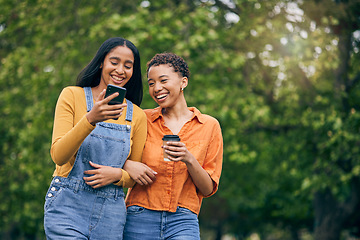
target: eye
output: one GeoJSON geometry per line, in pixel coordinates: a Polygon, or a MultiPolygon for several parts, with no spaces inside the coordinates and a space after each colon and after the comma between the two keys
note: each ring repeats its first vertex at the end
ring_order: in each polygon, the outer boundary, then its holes
{"type": "Polygon", "coordinates": [[[153,83],[148,83],[149,87],[153,86],[155,84],[153,83]]]}
{"type": "Polygon", "coordinates": [[[169,79],[162,79],[161,82],[163,83],[167,81],[169,79]]]}
{"type": "Polygon", "coordinates": [[[119,63],[111,61],[112,66],[113,65],[117,65],[119,63]]]}
{"type": "Polygon", "coordinates": [[[125,65],[126,70],[127,69],[131,69],[132,67],[133,66],[129,66],[125,65]]]}

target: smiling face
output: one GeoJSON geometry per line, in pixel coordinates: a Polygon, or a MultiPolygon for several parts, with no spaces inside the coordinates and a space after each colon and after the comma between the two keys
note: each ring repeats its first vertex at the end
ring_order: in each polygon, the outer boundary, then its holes
{"type": "Polygon", "coordinates": [[[163,108],[172,107],[176,105],[179,101],[184,99],[183,93],[181,89],[187,87],[188,80],[186,77],[182,77],[179,73],[174,71],[174,68],[167,64],[166,65],[162,64],[164,65],[152,66],[148,71],[148,76],[149,94],[159,106],[163,108]]]}
{"type": "Polygon", "coordinates": [[[107,84],[111,84],[123,87],[130,79],[133,73],[134,57],[132,51],[128,47],[122,46],[118,46],[114,48],[107,54],[101,67],[102,68],[100,86],[102,88],[106,88],[107,84]]]}

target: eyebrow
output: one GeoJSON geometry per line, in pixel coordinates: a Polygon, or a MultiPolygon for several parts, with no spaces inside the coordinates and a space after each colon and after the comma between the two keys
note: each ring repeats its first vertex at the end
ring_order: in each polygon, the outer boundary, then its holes
{"type": "MultiPolygon", "coordinates": [[[[162,75],[158,78],[166,77],[170,77],[168,75],[164,74],[165,75],[162,75]]],[[[149,77],[148,82],[151,80],[154,80],[150,78],[149,77]]]]}
{"type": "MultiPolygon", "coordinates": [[[[122,60],[118,57],[110,57],[109,59],[113,60],[112,59],[118,60],[122,60]]],[[[125,61],[133,64],[133,61],[129,60],[127,60],[125,61]]]]}

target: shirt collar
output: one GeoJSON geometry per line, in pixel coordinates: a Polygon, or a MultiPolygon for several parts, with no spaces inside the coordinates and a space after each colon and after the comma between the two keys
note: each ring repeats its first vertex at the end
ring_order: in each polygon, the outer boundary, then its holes
{"type": "MultiPolygon", "coordinates": [[[[204,123],[205,120],[203,114],[195,107],[188,107],[188,109],[194,113],[194,114],[191,120],[195,118],[197,118],[197,119],[200,123],[204,123]]],[[[163,117],[160,106],[156,108],[152,109],[150,118],[151,122],[153,122],[157,120],[158,118],[162,118],[163,117]]]]}

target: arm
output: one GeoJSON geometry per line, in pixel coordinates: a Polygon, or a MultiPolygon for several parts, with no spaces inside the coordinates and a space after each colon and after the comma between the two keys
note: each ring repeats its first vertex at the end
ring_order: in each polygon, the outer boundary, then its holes
{"type": "Polygon", "coordinates": [[[213,187],[213,183],[209,175],[201,166],[195,157],[189,152],[184,143],[180,142],[168,142],[167,145],[164,145],[165,152],[169,155],[169,160],[174,161],[181,161],[185,163],[188,169],[188,171],[194,183],[201,193],[206,196],[212,193],[213,187]]]}
{"type": "Polygon", "coordinates": [[[207,197],[213,195],[217,190],[222,168],[223,150],[223,143],[221,131],[220,126],[217,121],[216,121],[211,130],[212,134],[211,139],[207,148],[206,156],[202,167],[195,157],[189,152],[184,143],[180,142],[169,142],[167,146],[165,144],[163,147],[169,155],[169,159],[173,161],[182,161],[186,164],[189,173],[194,183],[202,195],[207,197]]]}
{"type": "MultiPolygon", "coordinates": [[[[126,187],[126,188],[131,187],[136,183],[134,181],[126,171],[120,168],[113,168],[113,167],[96,164],[90,162],[91,166],[95,168],[84,172],[84,174],[88,174],[93,176],[88,177],[84,177],[85,183],[95,188],[101,187],[113,183],[119,186],[126,187]]],[[[132,136],[131,153],[129,157],[135,161],[133,162],[140,162],[141,160],[142,153],[146,139],[147,131],[147,122],[145,114],[142,110],[137,110],[139,111],[134,111],[134,116],[133,121],[136,123],[133,125],[132,136]]]]}
{"type": "MultiPolygon", "coordinates": [[[[146,140],[147,134],[147,119],[145,114],[142,109],[138,109],[139,111],[134,111],[134,115],[135,113],[137,114],[136,118],[136,125],[134,126],[133,133],[131,151],[130,155],[125,163],[122,171],[123,173],[122,177],[120,181],[115,184],[121,186],[125,188],[129,188],[134,186],[135,182],[131,177],[131,175],[127,172],[129,165],[130,167],[129,162],[131,165],[130,158],[132,162],[140,163],[142,159],[142,155],[146,140]]],[[[135,110],[135,106],[134,105],[134,110],[135,110]]]]}
{"type": "Polygon", "coordinates": [[[155,181],[157,173],[154,171],[149,167],[147,165],[140,162],[129,160],[127,160],[124,165],[124,169],[130,176],[134,181],[140,185],[149,185],[153,183],[155,181]]]}
{"type": "Polygon", "coordinates": [[[212,131],[212,136],[211,140],[207,149],[205,160],[202,167],[204,168],[211,178],[213,182],[213,188],[212,192],[208,195],[204,195],[205,197],[209,197],[216,193],[221,175],[223,158],[223,140],[220,126],[218,122],[216,120],[216,123],[212,131]]]}
{"type": "Polygon", "coordinates": [[[106,104],[113,98],[117,96],[115,95],[104,99],[105,92],[101,93],[96,101],[92,110],[81,118],[76,124],[74,121],[76,100],[78,100],[74,94],[69,88],[65,88],[60,95],[56,106],[54,122],[52,147],[50,151],[53,161],[60,166],[66,163],[74,156],[84,140],[91,132],[95,127],[95,123],[109,119],[114,118],[114,116],[120,116],[122,112],[122,108],[126,105],[122,105],[114,108],[113,106],[106,104]]]}
{"type": "Polygon", "coordinates": [[[55,111],[53,131],[52,140],[52,144],[50,152],[51,156],[53,160],[57,165],[61,166],[68,162],[75,154],[85,138],[88,136],[95,127],[90,124],[84,115],[77,123],[74,122],[75,114],[75,105],[76,99],[73,92],[70,88],[65,88],[61,93],[57,102],[55,111]]]}

